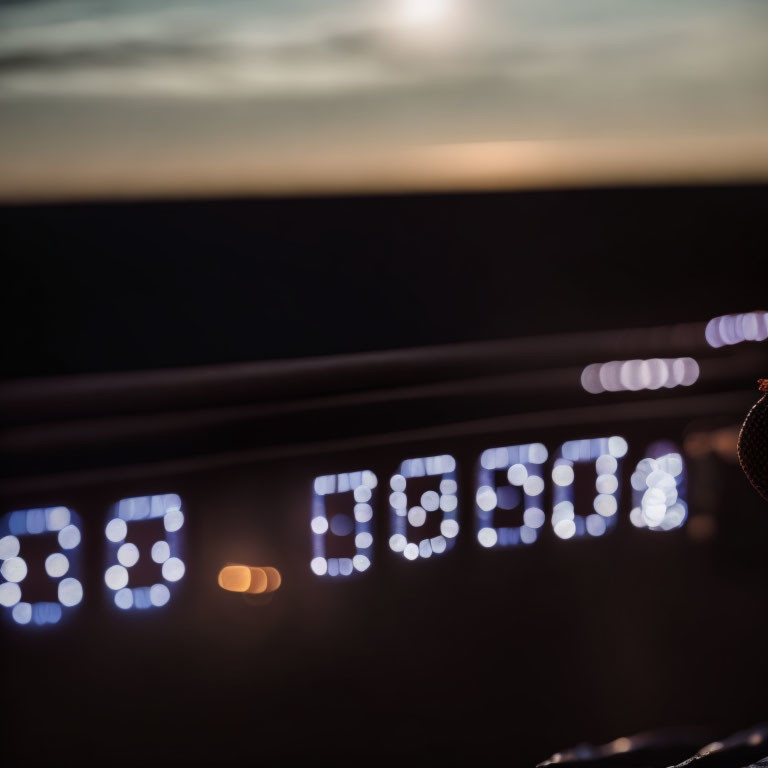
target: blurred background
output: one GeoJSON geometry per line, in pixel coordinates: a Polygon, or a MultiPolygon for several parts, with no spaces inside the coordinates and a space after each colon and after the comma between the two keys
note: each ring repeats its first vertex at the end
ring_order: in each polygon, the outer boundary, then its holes
{"type": "MultiPolygon", "coordinates": [[[[9,765],[471,765],[530,765],[582,742],[609,743],[601,757],[647,767],[672,765],[705,744],[765,719],[768,509],[737,465],[736,436],[768,367],[765,263],[768,245],[768,6],[764,3],[479,0],[243,1],[3,0],[0,4],[0,227],[3,347],[0,389],[0,752],[9,765]]],[[[751,748],[717,764],[740,766],[766,755],[768,730],[744,735],[751,748]]]]}
{"type": "Polygon", "coordinates": [[[73,0],[4,1],[0,9],[0,194],[5,199],[176,194],[226,194],[354,190],[515,187],[634,182],[763,179],[768,165],[768,65],[765,38],[768,10],[761,0],[653,2],[490,0],[333,0],[324,3],[168,0],[161,3],[73,0]]]}

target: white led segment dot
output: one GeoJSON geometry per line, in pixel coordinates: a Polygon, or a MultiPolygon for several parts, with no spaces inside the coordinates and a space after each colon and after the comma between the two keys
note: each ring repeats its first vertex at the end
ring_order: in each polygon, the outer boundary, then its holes
{"type": "Polygon", "coordinates": [[[389,499],[391,507],[398,510],[404,510],[407,505],[407,499],[405,495],[402,491],[396,491],[391,494],[390,495],[389,499]]]}
{"type": "Polygon", "coordinates": [[[64,578],[59,582],[58,589],[58,598],[60,603],[66,607],[71,607],[80,603],[83,596],[83,589],[80,581],[74,578],[64,578]]]}
{"type": "Polygon", "coordinates": [[[316,557],[312,559],[310,565],[311,569],[316,575],[321,576],[326,575],[328,569],[328,565],[327,560],[323,557],[316,557]]]}
{"type": "Polygon", "coordinates": [[[405,490],[406,486],[406,480],[403,476],[399,474],[394,474],[390,480],[390,486],[393,491],[397,492],[401,492],[405,490]]]}
{"type": "Polygon", "coordinates": [[[421,495],[421,507],[427,512],[436,511],[440,506],[440,495],[434,491],[427,491],[421,495]]]}
{"type": "Polygon", "coordinates": [[[311,528],[314,533],[321,535],[327,532],[329,527],[327,519],[319,516],[312,519],[311,524],[311,528]]]}
{"type": "Polygon", "coordinates": [[[516,463],[509,468],[507,472],[508,481],[511,485],[518,486],[522,486],[528,477],[528,473],[524,465],[519,463],[516,463]]]}
{"type": "Polygon", "coordinates": [[[5,582],[0,585],[0,606],[7,607],[11,607],[17,604],[21,598],[21,590],[18,584],[13,582],[5,582]]]}
{"type": "Polygon", "coordinates": [[[128,582],[128,571],[123,565],[115,565],[110,567],[109,567],[105,573],[105,582],[108,587],[113,590],[119,590],[126,586],[128,582]]]}
{"type": "Polygon", "coordinates": [[[132,608],[134,603],[133,593],[131,589],[123,588],[117,591],[114,596],[114,601],[118,608],[125,610],[132,608]]]}
{"type": "Polygon", "coordinates": [[[66,507],[60,506],[45,510],[46,514],[46,529],[50,531],[58,531],[71,524],[71,511],[66,507]]]}
{"type": "Polygon", "coordinates": [[[171,582],[175,582],[179,580],[184,576],[185,568],[183,561],[175,557],[171,557],[162,564],[162,575],[165,580],[171,582]]]}
{"type": "Polygon", "coordinates": [[[137,546],[132,543],[125,543],[120,546],[117,553],[117,558],[119,563],[127,568],[131,567],[137,563],[139,558],[139,551],[137,546]]]}
{"type": "Polygon", "coordinates": [[[67,525],[59,531],[58,538],[59,545],[66,550],[74,549],[80,544],[81,538],[80,530],[74,525],[67,525]]]}
{"type": "Polygon", "coordinates": [[[32,618],[32,604],[25,602],[20,602],[13,607],[12,614],[13,620],[17,623],[23,625],[29,624],[32,618]]]}
{"type": "Polygon", "coordinates": [[[562,520],[573,520],[575,516],[573,502],[566,500],[558,503],[553,507],[552,520],[552,525],[554,526],[562,520]]]}
{"type": "Polygon", "coordinates": [[[628,450],[628,443],[623,437],[617,436],[608,438],[608,449],[610,456],[611,456],[617,459],[625,456],[628,450]]]}
{"type": "Polygon", "coordinates": [[[167,560],[170,556],[170,548],[168,544],[165,540],[161,540],[154,543],[151,550],[151,559],[156,563],[161,564],[167,560]]]}
{"type": "Polygon", "coordinates": [[[479,543],[483,546],[487,548],[495,546],[498,540],[498,535],[496,529],[488,527],[478,530],[477,536],[479,543]]]}
{"type": "Polygon", "coordinates": [[[156,607],[161,607],[167,604],[170,599],[170,589],[164,584],[155,584],[150,587],[150,600],[152,605],[156,607]]]}
{"type": "Polygon", "coordinates": [[[457,482],[452,479],[445,479],[440,482],[440,494],[447,495],[455,495],[457,492],[457,482]]]}
{"type": "Polygon", "coordinates": [[[574,473],[572,467],[566,464],[565,465],[555,466],[552,471],[552,479],[557,486],[566,486],[571,485],[574,481],[574,473]]]}
{"type": "Polygon", "coordinates": [[[426,511],[421,507],[416,506],[411,508],[408,513],[407,518],[410,525],[414,527],[420,527],[425,524],[427,515],[426,511]]]}
{"type": "Polygon", "coordinates": [[[615,514],[617,510],[617,502],[615,497],[609,493],[601,493],[596,496],[593,503],[594,510],[603,517],[609,517],[615,514]]]}
{"type": "Polygon", "coordinates": [[[593,536],[601,536],[606,531],[606,524],[604,518],[598,515],[588,515],[586,518],[586,528],[588,533],[593,536]]]}
{"type": "Polygon", "coordinates": [[[544,491],[544,482],[542,478],[538,476],[532,475],[525,480],[523,487],[524,491],[527,496],[538,496],[544,491]]]}
{"type": "Polygon", "coordinates": [[[0,574],[9,582],[17,583],[23,581],[27,575],[28,571],[26,561],[20,556],[5,559],[0,567],[0,574]]]}
{"type": "Polygon", "coordinates": [[[608,475],[615,474],[618,466],[617,459],[613,456],[609,454],[602,454],[596,460],[595,464],[598,475],[608,475]]]}
{"type": "Polygon", "coordinates": [[[613,494],[618,488],[618,479],[614,473],[606,473],[604,474],[599,474],[596,480],[595,487],[599,494],[613,494]]]}
{"type": "Polygon", "coordinates": [[[545,514],[541,509],[534,507],[530,507],[525,510],[523,514],[523,520],[525,525],[530,528],[537,529],[543,525],[545,521],[545,514]]]}
{"type": "Polygon", "coordinates": [[[45,565],[46,573],[53,578],[58,578],[64,576],[69,569],[69,559],[62,553],[53,553],[46,558],[45,565]]]}
{"type": "Polygon", "coordinates": [[[476,503],[479,508],[484,511],[490,511],[496,508],[497,502],[497,497],[493,488],[487,485],[483,485],[478,488],[476,495],[476,503]]]}
{"type": "Polygon", "coordinates": [[[173,508],[167,511],[164,516],[163,521],[165,530],[169,532],[175,532],[181,529],[184,523],[184,516],[182,510],[173,508]]]}
{"type": "Polygon", "coordinates": [[[433,552],[437,554],[442,554],[446,550],[447,546],[447,542],[444,536],[439,536],[433,537],[430,541],[433,552]]]}
{"type": "Polygon", "coordinates": [[[118,518],[114,518],[108,522],[105,529],[107,539],[112,542],[119,542],[124,540],[127,534],[127,526],[124,520],[118,518]]]}
{"type": "Polygon", "coordinates": [[[7,535],[0,538],[0,560],[5,560],[17,556],[20,550],[20,543],[18,538],[13,535],[7,535]]]}
{"type": "Polygon", "coordinates": [[[360,485],[355,488],[353,492],[354,498],[356,502],[363,503],[367,502],[371,499],[372,495],[371,489],[365,485],[360,485]]]}

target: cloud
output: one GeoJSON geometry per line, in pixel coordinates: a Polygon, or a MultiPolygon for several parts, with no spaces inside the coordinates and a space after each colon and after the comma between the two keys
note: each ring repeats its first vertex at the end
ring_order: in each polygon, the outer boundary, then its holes
{"type": "MultiPolygon", "coordinates": [[[[199,105],[198,123],[226,129],[225,120],[243,120],[242,130],[277,142],[301,132],[311,140],[318,131],[347,136],[354,134],[416,140],[499,139],[512,136],[599,135],[619,131],[707,130],[729,125],[763,129],[768,125],[768,50],[764,44],[768,13],[746,0],[736,0],[727,7],[705,2],[608,4],[595,0],[574,7],[571,0],[543,4],[530,0],[464,3],[477,13],[448,34],[405,28],[381,12],[381,2],[347,4],[336,0],[299,11],[275,10],[281,4],[224,2],[215,4],[177,1],[159,6],[149,0],[94,4],[72,0],[41,0],[30,7],[13,6],[0,10],[0,96],[7,104],[26,99],[62,104],[95,104],[96,122],[120,128],[108,114],[120,101],[140,111],[155,100],[174,121],[171,104],[199,105]]],[[[188,119],[178,129],[191,131],[188,119]]]]}

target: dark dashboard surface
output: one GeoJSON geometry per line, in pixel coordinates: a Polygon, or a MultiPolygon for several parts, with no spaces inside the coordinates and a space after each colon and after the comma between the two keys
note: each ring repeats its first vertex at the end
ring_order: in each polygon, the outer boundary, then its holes
{"type": "MultiPolygon", "coordinates": [[[[2,608],[2,749],[11,765],[61,765],[350,765],[437,764],[528,765],[584,740],[598,743],[659,726],[696,726],[713,739],[764,719],[768,515],[734,461],[735,430],[757,396],[753,380],[766,374],[765,341],[710,350],[703,338],[704,323],[719,315],[765,309],[768,188],[732,187],[608,189],[454,195],[10,206],[2,207],[4,357],[1,516],[16,510],[65,506],[79,516],[83,538],[77,553],[83,599],[54,625],[18,626],[2,608]],[[557,492],[550,478],[559,445],[616,435],[628,443],[620,462],[617,523],[603,535],[562,538],[548,523],[531,546],[487,547],[476,536],[478,461],[488,448],[542,443],[548,451],[542,507],[549,519],[557,492]],[[103,533],[116,500],[155,494],[178,494],[184,507],[183,574],[166,606],[121,611],[104,576],[115,555],[103,533]],[[410,562],[392,549],[388,495],[405,459],[447,454],[454,458],[460,532],[451,551],[410,562]],[[310,522],[314,478],[363,470],[376,473],[371,567],[347,579],[313,573],[310,522]],[[676,531],[643,531],[630,522],[633,471],[658,440],[675,447],[686,461],[688,520],[676,531]],[[578,384],[582,367],[614,358],[696,357],[701,377],[689,387],[590,395],[578,384]],[[259,599],[220,590],[216,574],[230,562],[279,568],[281,589],[259,599]]],[[[593,477],[577,478],[576,511],[591,504],[593,477]]],[[[46,551],[31,549],[29,570],[41,569],[46,551]]]]}

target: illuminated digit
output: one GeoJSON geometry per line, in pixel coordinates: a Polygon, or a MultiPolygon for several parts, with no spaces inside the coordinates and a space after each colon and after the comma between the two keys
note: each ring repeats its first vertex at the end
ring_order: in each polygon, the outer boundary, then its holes
{"type": "Polygon", "coordinates": [[[107,587],[114,592],[113,598],[116,606],[122,610],[141,609],[164,606],[169,602],[173,585],[185,575],[185,565],[182,559],[182,530],[184,522],[181,500],[177,494],[164,494],[123,499],[113,506],[104,532],[108,543],[108,565],[104,576],[107,587]],[[148,555],[154,565],[149,567],[157,571],[157,578],[149,585],[134,584],[136,570],[131,571],[142,557],[136,544],[129,540],[129,530],[137,525],[148,526],[154,523],[158,530],[148,555]],[[162,534],[159,529],[158,521],[162,521],[162,534]]]}
{"type": "Polygon", "coordinates": [[[363,572],[371,566],[373,541],[373,492],[378,482],[375,474],[368,470],[316,477],[313,486],[312,514],[310,523],[313,555],[310,565],[312,571],[319,576],[349,576],[356,572],[363,572]],[[331,535],[343,538],[354,534],[354,556],[328,556],[327,537],[331,535]],[[329,496],[348,493],[352,495],[353,517],[344,511],[329,515],[327,500],[329,496]]]}
{"type": "Polygon", "coordinates": [[[83,597],[83,588],[79,576],[79,548],[81,541],[81,529],[79,519],[75,513],[66,507],[60,506],[51,508],[19,510],[6,515],[0,522],[0,576],[0,605],[6,609],[17,624],[24,625],[30,624],[41,625],[58,623],[62,619],[63,611],[79,604],[83,597]],[[22,544],[27,537],[54,534],[58,548],[52,543],[54,551],[46,557],[44,566],[46,574],[56,585],[57,601],[45,600],[31,601],[31,597],[38,588],[27,580],[28,565],[22,554],[22,544]]]}
{"type": "Polygon", "coordinates": [[[489,548],[496,546],[507,547],[534,543],[538,537],[538,530],[544,525],[543,496],[544,489],[543,466],[549,456],[546,447],[539,443],[487,449],[481,454],[477,477],[477,485],[475,497],[475,519],[477,539],[482,546],[489,548]],[[523,506],[522,525],[499,527],[494,525],[495,509],[513,510],[523,506]],[[503,472],[506,482],[497,485],[497,472],[503,472]]]}
{"type": "MultiPolygon", "coordinates": [[[[407,560],[415,560],[420,557],[427,558],[433,554],[440,555],[452,548],[459,531],[456,468],[456,461],[450,454],[429,457],[409,459],[402,462],[397,473],[390,479],[390,550],[402,554],[407,560]],[[433,489],[421,490],[417,505],[411,506],[409,502],[409,481],[429,477],[440,477],[433,489]],[[428,518],[439,510],[441,514],[439,529],[435,529],[433,537],[425,534],[428,530],[428,518]],[[413,540],[409,534],[410,530],[416,534],[413,540]]],[[[411,495],[418,492],[411,489],[411,495]]]]}
{"type": "Polygon", "coordinates": [[[552,525],[558,538],[567,539],[580,535],[601,536],[615,525],[619,497],[621,460],[628,450],[626,439],[614,435],[613,437],[578,440],[565,442],[557,452],[551,474],[553,485],[553,498],[552,525]],[[576,514],[574,493],[575,465],[593,463],[596,474],[595,486],[596,494],[592,502],[593,511],[586,514],[576,514]]]}
{"type": "Polygon", "coordinates": [[[631,478],[633,505],[630,515],[631,522],[638,528],[647,528],[653,531],[667,531],[682,527],[688,516],[688,508],[684,497],[686,489],[686,472],[684,460],[674,444],[660,440],[647,448],[645,457],[639,461],[631,478]]]}

